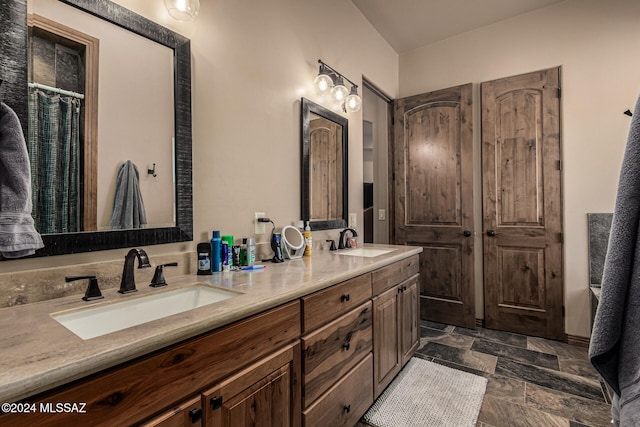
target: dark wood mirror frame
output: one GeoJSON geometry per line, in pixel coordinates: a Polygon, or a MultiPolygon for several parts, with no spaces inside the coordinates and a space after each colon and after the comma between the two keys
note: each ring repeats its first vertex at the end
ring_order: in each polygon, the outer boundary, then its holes
{"type": "Polygon", "coordinates": [[[313,231],[320,230],[343,228],[347,227],[348,219],[348,120],[340,115],[321,106],[305,98],[301,98],[301,140],[302,144],[301,151],[301,218],[305,221],[309,220],[310,216],[310,184],[309,180],[310,164],[310,112],[338,124],[342,126],[342,208],[343,206],[342,218],[338,220],[316,221],[310,221],[310,227],[313,231]]]}
{"type": "MultiPolygon", "coordinates": [[[[43,235],[44,247],[33,256],[47,256],[187,241],[193,240],[192,167],[191,65],[190,40],[109,0],[59,0],[120,27],[172,49],[174,53],[175,172],[176,186],[175,190],[176,226],[172,227],[43,235]]],[[[3,47],[0,53],[0,79],[5,80],[1,87],[2,100],[13,107],[22,123],[26,135],[27,127],[27,15],[26,0],[0,0],[0,25],[4,29],[0,41],[3,47]]]]}

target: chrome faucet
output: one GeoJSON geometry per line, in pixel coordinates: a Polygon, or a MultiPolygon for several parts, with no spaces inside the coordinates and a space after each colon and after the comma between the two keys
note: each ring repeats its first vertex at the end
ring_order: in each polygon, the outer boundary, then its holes
{"type": "Polygon", "coordinates": [[[135,292],[137,291],[134,279],[134,257],[138,257],[138,268],[150,268],[151,266],[146,252],[142,249],[138,248],[134,248],[129,251],[125,258],[123,271],[119,293],[123,294],[135,292]]]}
{"type": "Polygon", "coordinates": [[[351,248],[351,242],[347,240],[345,244],[345,240],[346,232],[350,231],[352,233],[352,237],[357,237],[357,233],[354,229],[350,228],[346,228],[340,232],[338,248],[339,249],[351,248]]]}

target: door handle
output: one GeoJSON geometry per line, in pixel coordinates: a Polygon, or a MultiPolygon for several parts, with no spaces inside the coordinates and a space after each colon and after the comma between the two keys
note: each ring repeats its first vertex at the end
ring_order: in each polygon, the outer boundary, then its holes
{"type": "Polygon", "coordinates": [[[472,232],[468,230],[464,230],[462,234],[466,237],[470,237],[472,234],[472,232]]]}
{"type": "Polygon", "coordinates": [[[497,235],[494,230],[487,230],[486,235],[487,233],[487,236],[491,237],[495,237],[497,235]]]}

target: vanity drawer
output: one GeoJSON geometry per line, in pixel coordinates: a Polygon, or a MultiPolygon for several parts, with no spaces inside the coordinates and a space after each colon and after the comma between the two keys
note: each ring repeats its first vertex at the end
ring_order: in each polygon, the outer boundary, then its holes
{"type": "Polygon", "coordinates": [[[344,375],[368,353],[372,350],[372,303],[369,301],[314,332],[302,337],[303,371],[303,407],[306,407],[328,389],[336,380],[344,375]]]}
{"type": "Polygon", "coordinates": [[[361,304],[372,296],[371,287],[371,274],[368,273],[354,278],[302,298],[303,308],[303,331],[308,332],[326,323],[361,304]]]}
{"type": "Polygon", "coordinates": [[[417,255],[411,257],[379,269],[372,272],[372,291],[374,296],[380,294],[391,287],[406,280],[419,272],[419,256],[417,255]]]}
{"type": "Polygon", "coordinates": [[[324,427],[329,426],[333,427],[354,426],[373,402],[373,359],[371,353],[310,407],[303,412],[303,427],[310,427],[315,426],[324,427]]]}

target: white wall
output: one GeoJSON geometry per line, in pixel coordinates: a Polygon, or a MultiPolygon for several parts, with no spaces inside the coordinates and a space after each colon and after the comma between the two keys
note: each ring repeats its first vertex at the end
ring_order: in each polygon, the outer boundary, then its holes
{"type": "MultiPolygon", "coordinates": [[[[192,53],[194,242],[145,247],[152,261],[154,255],[195,249],[196,243],[210,239],[211,230],[219,229],[238,238],[253,234],[253,212],[264,212],[281,227],[300,218],[300,98],[305,97],[322,104],[311,84],[318,71],[317,60],[321,59],[361,86],[362,74],[391,96],[398,95],[398,56],[365,19],[351,1],[337,0],[318,1],[304,0],[238,1],[234,0],[201,1],[200,15],[194,23],[179,23],[168,16],[161,1],[117,0],[116,2],[190,38],[192,53]]],[[[362,116],[360,112],[346,116],[349,120],[349,206],[358,208],[362,203],[362,116]]],[[[0,262],[0,273],[121,258],[126,249],[82,254],[0,262]]],[[[363,223],[360,207],[358,215],[358,224],[363,223]]],[[[267,233],[259,241],[267,243],[267,233]]],[[[320,233],[315,241],[323,241],[320,233]]],[[[336,239],[338,231],[330,233],[336,239]]]]}
{"type": "MultiPolygon", "coordinates": [[[[568,0],[561,3],[414,50],[400,56],[400,97],[449,87],[470,82],[474,82],[474,120],[476,181],[475,192],[476,212],[480,213],[480,124],[478,83],[556,66],[562,66],[562,125],[564,231],[566,334],[589,337],[589,327],[587,212],[613,212],[620,167],[630,121],[622,112],[628,108],[632,110],[640,90],[640,3],[636,0],[568,0]]],[[[480,267],[476,275],[477,317],[483,312],[481,264],[475,263],[480,267]]],[[[481,223],[477,219],[475,228],[479,232],[476,241],[477,254],[481,249],[481,223]]]]}

